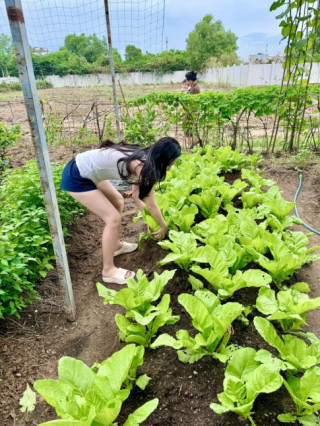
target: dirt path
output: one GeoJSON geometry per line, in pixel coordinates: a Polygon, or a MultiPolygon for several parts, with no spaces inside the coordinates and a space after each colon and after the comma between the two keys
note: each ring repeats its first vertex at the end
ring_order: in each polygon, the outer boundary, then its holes
{"type": "MultiPolygon", "coordinates": [[[[102,266],[100,240],[103,225],[91,213],[78,218],[70,230],[68,254],[77,310],[77,319],[75,323],[66,322],[62,312],[62,301],[55,270],[38,287],[43,300],[35,303],[23,312],[21,320],[11,319],[0,324],[0,376],[3,380],[0,384],[0,417],[2,426],[19,426],[34,425],[55,418],[55,412],[43,401],[39,400],[35,412],[27,415],[20,413],[18,402],[28,382],[31,386],[37,378],[57,378],[57,364],[60,357],[66,355],[78,358],[90,365],[97,361],[102,361],[124,345],[119,342],[117,328],[114,322],[115,313],[121,311],[115,306],[104,306],[96,291],[95,283],[100,280],[100,273],[102,266]]],[[[162,348],[156,351],[147,350],[142,371],[153,378],[145,391],[135,390],[124,406],[119,425],[134,408],[155,397],[160,399],[159,407],[144,424],[149,425],[167,425],[204,426],[208,424],[221,425],[232,425],[247,424],[233,414],[217,417],[209,407],[209,403],[217,401],[216,396],[222,389],[224,366],[217,361],[204,359],[191,366],[179,363],[175,351],[169,348],[162,348]]],[[[316,229],[320,229],[320,177],[315,166],[305,173],[303,189],[299,198],[299,212],[302,218],[316,229]]],[[[142,250],[118,257],[117,265],[136,270],[141,267],[150,277],[154,270],[161,273],[162,269],[155,263],[166,255],[154,241],[148,241],[142,250]]],[[[293,407],[284,389],[274,394],[257,400],[255,419],[258,425],[270,425],[278,423],[275,415],[293,407]]],[[[190,318],[176,301],[180,292],[191,292],[185,273],[179,270],[172,281],[167,285],[166,292],[171,293],[173,313],[181,315],[180,322],[163,330],[172,334],[180,328],[190,328],[190,318]]],[[[265,176],[277,180],[286,200],[292,200],[298,184],[298,176],[291,166],[268,165],[265,176]]],[[[132,224],[135,210],[131,199],[126,201],[122,235],[128,241],[136,241],[138,234],[144,229],[142,223],[132,224]]],[[[255,347],[266,347],[250,324],[249,328],[237,323],[232,342],[255,347]]],[[[304,268],[296,275],[296,281],[306,281],[311,285],[313,297],[319,296],[320,261],[304,268]]],[[[320,310],[308,314],[310,330],[320,335],[320,310]]],[[[255,297],[255,292],[238,291],[237,300],[248,302],[255,297]]],[[[311,240],[313,245],[320,245],[320,237],[314,236],[311,240]]]]}

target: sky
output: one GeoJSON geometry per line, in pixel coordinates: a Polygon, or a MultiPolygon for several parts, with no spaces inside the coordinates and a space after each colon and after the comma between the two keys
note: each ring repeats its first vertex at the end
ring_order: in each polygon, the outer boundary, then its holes
{"type": "MultiPolygon", "coordinates": [[[[134,44],[141,47],[143,51],[157,52],[161,51],[163,39],[163,48],[184,50],[186,46],[186,40],[189,34],[206,14],[211,14],[215,20],[221,20],[226,30],[230,30],[238,36],[238,56],[245,62],[250,54],[263,53],[274,55],[284,50],[284,44],[279,44],[281,38],[279,24],[275,17],[279,12],[272,12],[268,11],[273,0],[141,0],[110,0],[113,42],[113,46],[119,49],[122,54],[126,44],[134,44]],[[165,12],[163,20],[163,7],[165,3],[165,12]]],[[[30,45],[34,47],[47,47],[50,51],[58,50],[67,34],[83,32],[87,35],[95,33],[100,37],[105,34],[105,20],[103,6],[103,0],[22,0],[30,45]]],[[[4,0],[0,0],[0,32],[8,33],[9,29],[4,0]]]]}
{"type": "Polygon", "coordinates": [[[226,30],[230,30],[238,36],[238,55],[241,59],[247,60],[249,54],[266,53],[273,55],[284,50],[284,44],[279,44],[281,37],[280,30],[278,26],[279,22],[275,17],[279,12],[270,12],[269,10],[272,0],[185,0],[181,1],[173,0],[166,0],[165,27],[165,37],[168,37],[168,48],[184,49],[186,44],[185,41],[190,31],[194,30],[196,23],[200,22],[206,14],[211,14],[215,20],[221,20],[226,30]]]}

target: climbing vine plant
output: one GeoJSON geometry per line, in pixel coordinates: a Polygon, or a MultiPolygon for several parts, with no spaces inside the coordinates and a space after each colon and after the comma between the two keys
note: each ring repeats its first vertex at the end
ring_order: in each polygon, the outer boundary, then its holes
{"type": "MultiPolygon", "coordinates": [[[[317,0],[277,0],[272,3],[269,11],[281,10],[281,12],[276,18],[280,20],[281,34],[286,41],[284,69],[280,91],[289,102],[289,106],[287,115],[287,122],[285,126],[285,137],[286,147],[291,153],[294,149],[299,150],[301,135],[304,125],[310,79],[312,67],[312,62],[317,40],[316,31],[319,25],[320,2],[317,0]],[[287,98],[287,94],[290,86],[297,86],[296,96],[299,98],[291,99],[287,98]]],[[[281,121],[283,106],[280,95],[278,102],[271,139],[272,151],[274,150],[281,121]]]]}

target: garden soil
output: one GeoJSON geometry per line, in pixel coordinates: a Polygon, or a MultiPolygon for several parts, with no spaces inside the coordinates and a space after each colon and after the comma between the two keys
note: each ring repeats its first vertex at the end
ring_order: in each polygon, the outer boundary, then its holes
{"type": "MultiPolygon", "coordinates": [[[[58,361],[63,356],[71,356],[82,360],[90,366],[96,361],[101,362],[124,345],[119,340],[114,315],[122,309],[112,305],[105,306],[96,289],[96,283],[101,280],[102,258],[100,241],[103,228],[103,223],[90,212],[81,217],[77,217],[66,238],[68,256],[77,312],[76,322],[66,321],[63,310],[63,297],[58,284],[56,271],[52,270],[44,281],[38,283],[37,288],[42,299],[35,302],[23,311],[20,319],[11,318],[0,324],[0,376],[3,380],[0,384],[0,426],[23,426],[35,425],[56,418],[54,410],[38,395],[34,413],[20,413],[19,401],[27,385],[32,386],[35,380],[45,378],[57,378],[58,361]]],[[[156,350],[146,349],[144,365],[138,370],[142,374],[148,374],[151,378],[146,390],[134,389],[123,407],[118,423],[122,425],[129,414],[140,405],[153,398],[159,398],[159,408],[142,424],[147,425],[171,426],[244,425],[250,424],[233,413],[218,416],[209,408],[210,402],[217,402],[217,394],[223,390],[224,364],[207,357],[192,365],[180,363],[173,348],[160,348],[156,350]]],[[[317,165],[309,165],[304,175],[302,191],[298,201],[299,212],[303,219],[316,229],[320,230],[320,173],[317,165]]],[[[133,270],[142,269],[151,280],[154,271],[160,273],[165,269],[156,265],[166,254],[154,241],[149,240],[144,243],[144,247],[136,252],[117,257],[116,265],[133,270]]],[[[254,419],[259,426],[279,424],[277,414],[294,410],[291,400],[284,388],[273,394],[260,396],[256,401],[254,419]]],[[[177,270],[174,277],[164,290],[170,294],[173,313],[181,316],[181,321],[172,326],[165,326],[162,331],[173,335],[180,327],[192,331],[191,319],[177,302],[178,294],[191,291],[185,272],[177,270]]],[[[298,183],[298,174],[293,165],[282,165],[269,163],[266,167],[265,176],[276,180],[287,200],[293,200],[298,183]]],[[[255,331],[251,321],[249,326],[236,322],[230,342],[257,348],[268,347],[255,331]]],[[[122,239],[132,242],[137,241],[139,233],[145,229],[141,221],[136,224],[132,222],[135,212],[133,201],[130,197],[125,203],[122,231],[122,239]]],[[[294,282],[307,281],[312,289],[311,297],[320,296],[320,260],[312,265],[303,267],[293,278],[294,282]]],[[[51,161],[67,162],[72,156],[71,147],[65,148],[51,149],[51,161]]],[[[247,304],[253,304],[257,293],[256,289],[246,289],[236,293],[234,300],[247,304]]],[[[308,314],[310,330],[320,336],[320,310],[308,314]]],[[[13,157],[15,167],[20,167],[29,155],[15,151],[13,157]]],[[[312,236],[311,245],[320,245],[320,237],[312,236]]],[[[119,289],[115,284],[109,286],[114,289],[119,289]]]]}

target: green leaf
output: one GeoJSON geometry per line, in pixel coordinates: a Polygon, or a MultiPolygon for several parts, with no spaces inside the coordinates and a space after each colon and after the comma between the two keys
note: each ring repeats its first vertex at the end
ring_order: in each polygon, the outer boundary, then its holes
{"type": "Polygon", "coordinates": [[[286,414],[281,414],[277,416],[277,418],[280,422],[287,423],[295,423],[297,419],[297,417],[292,415],[291,413],[284,413],[286,414]]]}
{"type": "Polygon", "coordinates": [[[151,378],[145,374],[141,376],[136,380],[136,384],[140,389],[144,390],[148,384],[151,378]]]}
{"type": "Polygon", "coordinates": [[[274,1],[270,7],[270,11],[274,11],[275,10],[281,6],[285,3],[285,0],[276,0],[278,1],[274,1]]]}
{"type": "Polygon", "coordinates": [[[213,326],[213,320],[208,310],[202,301],[191,295],[187,294],[181,294],[178,298],[179,303],[184,307],[189,314],[193,320],[193,324],[196,328],[202,332],[213,326]]]}
{"type": "Polygon", "coordinates": [[[179,349],[182,347],[182,343],[171,336],[167,334],[163,334],[159,336],[158,337],[150,346],[153,349],[157,348],[161,346],[167,346],[172,347],[175,349],[179,349]]]}
{"type": "Polygon", "coordinates": [[[72,387],[79,394],[84,396],[92,387],[95,378],[95,374],[93,372],[86,364],[79,360],[69,357],[62,357],[59,361],[58,369],[59,379],[60,384],[66,384],[72,387]]]}
{"type": "Polygon", "coordinates": [[[194,290],[198,290],[203,288],[203,282],[195,277],[189,274],[188,277],[188,281],[191,283],[193,291],[194,290]]]}
{"type": "Polygon", "coordinates": [[[216,414],[223,414],[229,411],[231,411],[226,407],[225,407],[222,405],[216,403],[212,403],[211,402],[210,407],[216,414]]]}
{"type": "Polygon", "coordinates": [[[246,378],[252,374],[252,372],[261,364],[255,360],[256,352],[253,348],[242,348],[237,351],[233,356],[229,362],[225,372],[226,377],[229,376],[233,376],[243,381],[248,379],[246,378]]]}
{"type": "Polygon", "coordinates": [[[129,344],[120,350],[116,352],[109,358],[102,363],[98,374],[104,376],[108,378],[111,390],[115,394],[120,390],[122,385],[124,381],[127,377],[134,357],[136,354],[137,349],[135,345],[129,344]]]}
{"type": "Polygon", "coordinates": [[[315,403],[320,403],[320,367],[313,367],[308,370],[305,373],[302,377],[300,381],[300,390],[301,396],[303,401],[305,401],[309,398],[315,403]]]}
{"type": "Polygon", "coordinates": [[[320,425],[320,420],[318,416],[314,415],[310,414],[312,415],[307,415],[300,417],[297,418],[300,423],[304,426],[311,426],[320,425]]]}
{"type": "Polygon", "coordinates": [[[84,420],[66,420],[60,419],[62,420],[55,420],[44,423],[39,424],[38,426],[91,426],[93,421],[92,419],[84,420]]]}
{"type": "Polygon", "coordinates": [[[310,288],[308,284],[304,282],[298,282],[291,286],[291,289],[298,291],[302,293],[308,293],[310,292],[310,288]]]}
{"type": "MultiPolygon", "coordinates": [[[[276,16],[276,19],[282,19],[284,17],[290,12],[291,8],[289,6],[285,11],[280,14],[276,16]]],[[[274,5],[270,6],[272,7],[274,5]]],[[[270,9],[271,11],[271,7],[270,9]]]]}
{"type": "Polygon", "coordinates": [[[55,408],[58,414],[66,413],[68,410],[68,406],[66,401],[67,397],[72,391],[72,387],[58,382],[58,381],[50,379],[45,379],[41,380],[34,381],[34,387],[39,394],[52,406],[55,408]]]}
{"type": "Polygon", "coordinates": [[[98,282],[96,285],[98,292],[99,296],[103,297],[104,298],[104,302],[105,304],[110,303],[112,303],[114,298],[117,293],[116,291],[108,288],[98,282]]]}
{"type": "Polygon", "coordinates": [[[150,415],[157,407],[160,401],[156,398],[150,401],[149,401],[142,406],[140,407],[131,414],[129,416],[123,426],[136,426],[140,425],[140,423],[147,419],[150,415]]]}
{"type": "Polygon", "coordinates": [[[275,329],[271,323],[267,320],[261,317],[255,317],[254,320],[254,325],[257,330],[262,337],[263,337],[265,341],[275,348],[278,349],[280,353],[282,353],[284,349],[284,344],[280,337],[277,334],[275,329]]]}
{"type": "Polygon", "coordinates": [[[258,310],[262,313],[266,315],[269,315],[277,311],[278,307],[277,301],[276,299],[275,292],[269,288],[263,287],[259,289],[259,294],[256,300],[256,306],[258,310]]]}
{"type": "Polygon", "coordinates": [[[227,397],[231,399],[234,402],[236,402],[244,400],[246,396],[246,387],[244,381],[241,380],[231,375],[230,376],[226,376],[224,380],[224,391],[227,397]]]}
{"type": "Polygon", "coordinates": [[[36,394],[30,387],[27,383],[27,387],[23,394],[23,395],[19,401],[19,403],[21,406],[20,411],[23,412],[30,412],[34,411],[36,403],[36,394]]]}
{"type": "MultiPolygon", "coordinates": [[[[105,425],[111,425],[113,421],[117,418],[121,410],[122,402],[122,401],[123,400],[114,398],[108,401],[102,400],[99,405],[99,403],[94,403],[95,407],[99,407],[98,413],[97,414],[94,419],[94,423],[105,425]],[[100,410],[100,405],[102,402],[102,407],[100,410]]],[[[93,401],[93,399],[91,399],[91,404],[93,401]]]]}
{"type": "Polygon", "coordinates": [[[283,381],[278,371],[270,371],[266,365],[261,365],[253,371],[252,375],[249,376],[246,384],[247,390],[247,397],[249,401],[254,399],[261,393],[270,393],[274,392],[279,389],[282,385],[283,381]]]}
{"type": "Polygon", "coordinates": [[[257,352],[255,358],[256,361],[258,361],[263,364],[267,365],[268,369],[271,370],[279,371],[281,369],[286,370],[287,368],[286,364],[284,362],[277,358],[273,357],[271,353],[266,350],[262,349],[258,351],[257,352]]]}
{"type": "Polygon", "coordinates": [[[114,298],[113,303],[119,305],[123,307],[128,311],[131,310],[137,306],[137,302],[135,299],[133,290],[130,288],[125,288],[119,291],[118,291],[114,298]]]}

